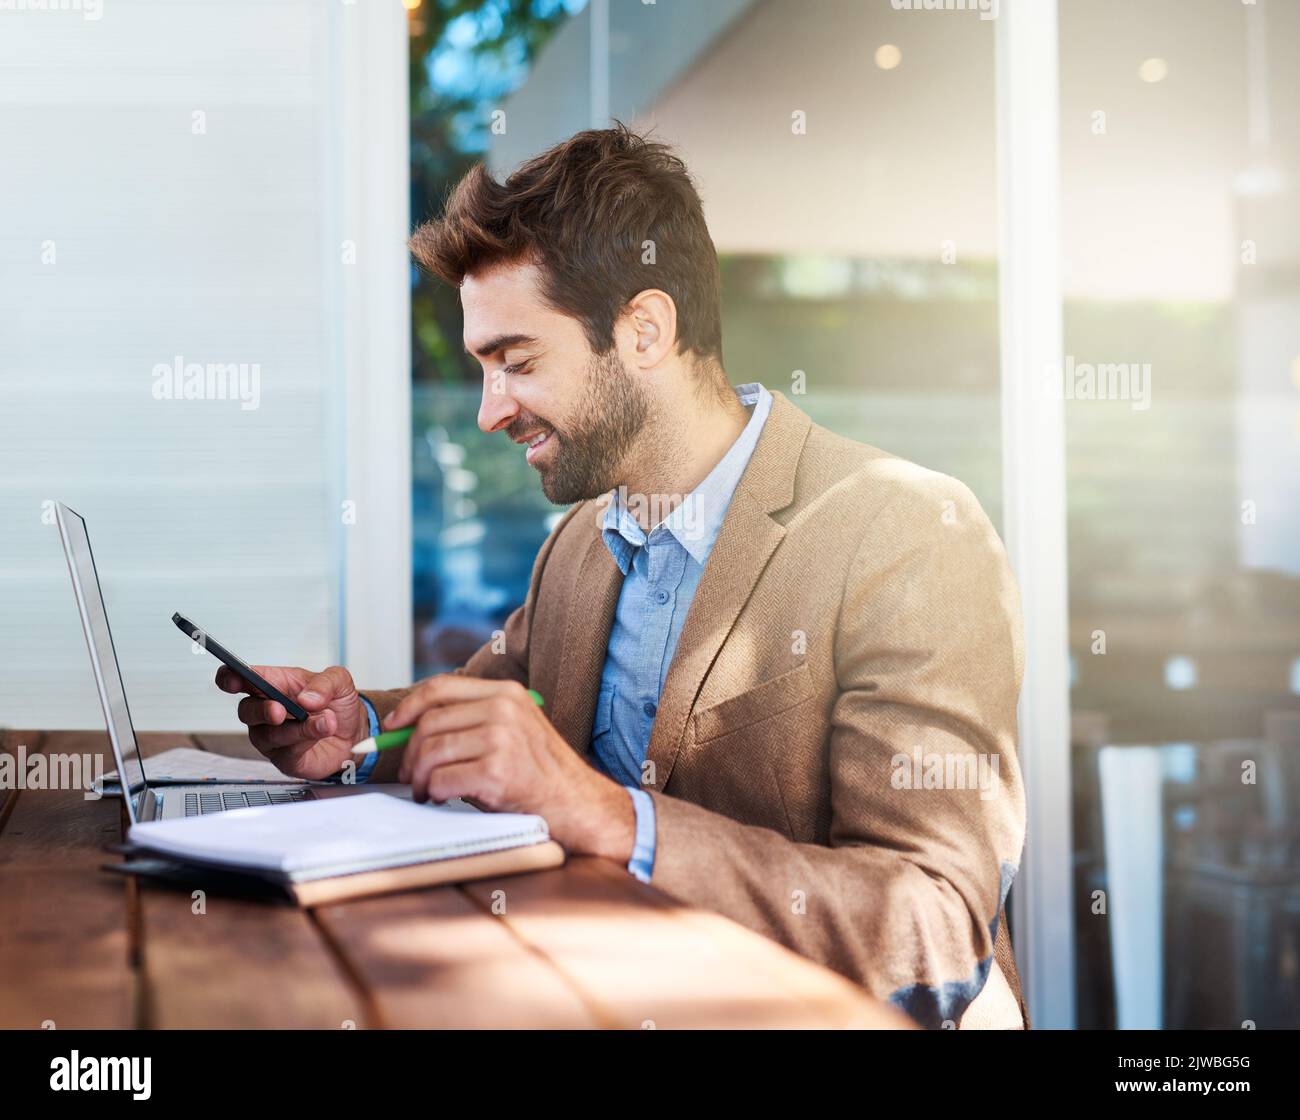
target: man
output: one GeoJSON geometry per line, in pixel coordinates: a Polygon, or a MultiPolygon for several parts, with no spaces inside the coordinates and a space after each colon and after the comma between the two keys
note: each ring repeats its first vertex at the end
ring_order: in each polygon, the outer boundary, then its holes
{"type": "MultiPolygon", "coordinates": [[[[405,751],[374,756],[357,778],[408,781],[417,800],[471,797],[489,809],[539,813],[568,851],[607,857],[684,902],[714,909],[847,975],[928,1026],[1025,1026],[1002,907],[1023,847],[1024,801],[1014,742],[1022,653],[1017,593],[999,541],[973,496],[961,483],[826,432],[782,396],[753,383],[733,390],[722,367],[718,265],[699,199],[683,164],[669,150],[620,128],[583,132],[523,166],[500,185],[479,166],[450,195],[444,216],[419,228],[410,243],[417,262],[461,291],[465,348],[483,364],[480,427],[518,442],[551,501],[572,506],[538,553],[526,601],[459,672],[361,698],[347,670],[259,669],[313,714],[306,724],[287,723],[281,705],[249,696],[238,707],[253,743],[289,775],[324,779],[345,767],[351,746],[378,728],[416,727],[405,751]],[[545,697],[544,715],[527,697],[530,686],[545,697]]],[[[223,669],[217,683],[234,693],[244,686],[223,669]]]]}

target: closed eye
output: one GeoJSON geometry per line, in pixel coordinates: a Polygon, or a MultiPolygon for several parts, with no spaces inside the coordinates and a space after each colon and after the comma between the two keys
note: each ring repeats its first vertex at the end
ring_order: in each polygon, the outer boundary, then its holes
{"type": "Polygon", "coordinates": [[[507,375],[514,375],[529,372],[531,361],[526,361],[506,366],[502,368],[501,372],[507,375]]]}

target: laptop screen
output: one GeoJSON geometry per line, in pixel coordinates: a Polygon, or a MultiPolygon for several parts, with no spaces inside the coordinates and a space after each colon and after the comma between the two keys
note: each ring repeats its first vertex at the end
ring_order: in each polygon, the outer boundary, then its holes
{"type": "Polygon", "coordinates": [[[145,774],[131,720],[93,557],[84,521],[77,513],[61,503],[57,504],[57,519],[75,590],[101,702],[121,774],[132,794],[140,792],[145,784],[145,774]]]}

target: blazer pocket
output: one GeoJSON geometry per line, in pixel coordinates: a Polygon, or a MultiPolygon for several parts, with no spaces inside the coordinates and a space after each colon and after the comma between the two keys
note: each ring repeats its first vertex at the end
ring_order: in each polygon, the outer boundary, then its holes
{"type": "Polygon", "coordinates": [[[723,700],[695,713],[692,717],[696,744],[708,741],[752,725],[797,706],[813,696],[814,688],[810,671],[805,661],[796,667],[736,696],[723,700]]]}

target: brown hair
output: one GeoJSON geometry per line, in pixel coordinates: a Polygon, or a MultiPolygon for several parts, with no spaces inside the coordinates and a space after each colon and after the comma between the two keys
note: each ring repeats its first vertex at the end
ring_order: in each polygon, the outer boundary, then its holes
{"type": "Polygon", "coordinates": [[[653,287],[669,294],[677,306],[678,349],[721,364],[720,284],[716,251],[705,222],[701,202],[684,164],[665,144],[648,140],[618,123],[615,128],[583,131],[520,166],[500,184],[478,163],[449,194],[442,218],[423,223],[410,238],[410,250],[420,267],[456,287],[468,274],[497,262],[533,261],[542,272],[542,294],[549,306],[580,321],[593,351],[602,355],[612,347],[615,322],[636,293],[653,287]]]}

